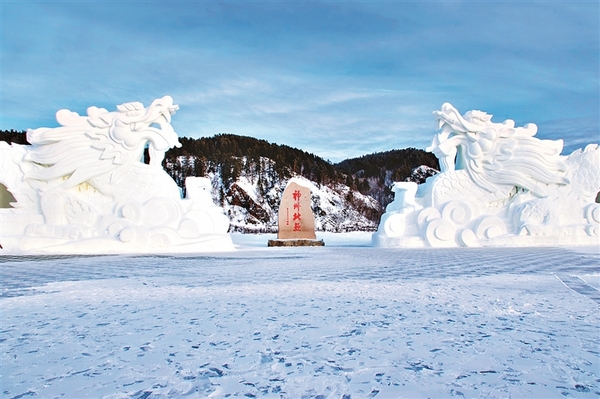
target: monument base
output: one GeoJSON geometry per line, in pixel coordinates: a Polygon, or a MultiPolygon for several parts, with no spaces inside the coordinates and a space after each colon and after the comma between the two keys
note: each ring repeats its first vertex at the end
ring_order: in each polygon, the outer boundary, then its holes
{"type": "Polygon", "coordinates": [[[268,240],[268,247],[282,247],[303,246],[323,246],[325,245],[323,240],[311,239],[275,239],[273,240],[268,240]]]}

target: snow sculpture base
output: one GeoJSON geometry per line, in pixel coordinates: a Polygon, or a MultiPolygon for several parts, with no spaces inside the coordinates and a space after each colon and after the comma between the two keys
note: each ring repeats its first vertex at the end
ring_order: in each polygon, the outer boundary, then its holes
{"type": "Polygon", "coordinates": [[[324,241],[315,239],[275,239],[271,240],[268,240],[268,247],[288,247],[309,246],[325,246],[324,241]]]}
{"type": "Polygon", "coordinates": [[[0,209],[0,236],[4,254],[54,253],[69,254],[144,253],[181,253],[234,250],[233,244],[227,232],[230,223],[221,208],[214,205],[210,193],[211,185],[207,178],[186,178],[187,197],[182,200],[180,189],[161,166],[165,151],[174,146],[180,146],[177,135],[170,124],[171,117],[179,107],[167,96],[154,101],[147,109],[141,103],[128,103],[118,106],[116,113],[90,106],[85,117],[66,110],[57,111],[56,117],[61,127],[30,130],[26,134],[31,146],[11,145],[0,141],[0,183],[5,186],[15,199],[10,208],[0,209]],[[142,162],[146,148],[150,157],[149,165],[142,162]]]}
{"type": "Polygon", "coordinates": [[[234,247],[228,234],[215,235],[210,234],[187,242],[180,242],[174,245],[165,246],[161,244],[155,245],[151,242],[146,245],[133,245],[115,240],[113,236],[102,239],[74,240],[47,239],[31,238],[27,237],[19,239],[13,237],[6,237],[2,243],[3,247],[2,254],[21,255],[39,254],[88,255],[127,254],[188,254],[210,252],[224,252],[233,251],[234,247]]]}
{"type": "Polygon", "coordinates": [[[431,177],[422,185],[410,182],[398,182],[394,184],[395,199],[386,209],[377,231],[372,238],[373,245],[383,247],[532,246],[600,246],[600,204],[595,202],[600,186],[600,151],[597,144],[591,144],[566,156],[560,155],[564,142],[536,139],[537,127],[534,123],[516,128],[512,120],[496,123],[491,122],[491,115],[478,111],[470,111],[462,116],[447,102],[441,110],[435,112],[441,132],[437,134],[428,150],[434,153],[440,161],[441,173],[431,177]]]}

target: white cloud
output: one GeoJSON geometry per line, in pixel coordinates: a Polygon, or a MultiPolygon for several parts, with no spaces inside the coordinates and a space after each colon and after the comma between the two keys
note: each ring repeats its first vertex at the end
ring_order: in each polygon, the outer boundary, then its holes
{"type": "Polygon", "coordinates": [[[436,129],[431,113],[448,100],[462,112],[478,108],[495,115],[496,120],[513,119],[520,125],[531,121],[547,128],[552,137],[563,131],[575,140],[597,139],[599,98],[598,87],[599,44],[598,33],[598,3],[512,2],[436,2],[423,5],[414,2],[366,3],[279,3],[275,6],[258,3],[209,3],[189,2],[132,4],[128,2],[111,4],[110,10],[99,3],[3,3],[2,84],[1,129],[52,126],[55,111],[65,107],[81,113],[91,104],[110,109],[123,102],[140,101],[146,104],[168,93],[181,107],[172,123],[181,135],[200,137],[225,132],[252,136],[298,147],[332,160],[408,146],[425,148],[436,129]],[[572,120],[568,128],[557,129],[545,120],[572,120]]]}

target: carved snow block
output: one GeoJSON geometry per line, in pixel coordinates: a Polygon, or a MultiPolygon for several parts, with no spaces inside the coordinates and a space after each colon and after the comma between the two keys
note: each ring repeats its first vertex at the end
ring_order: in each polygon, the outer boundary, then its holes
{"type": "Polygon", "coordinates": [[[537,125],[530,123],[518,128],[513,120],[496,123],[491,121],[492,115],[476,110],[461,115],[451,104],[445,103],[440,111],[434,111],[439,130],[428,149],[437,156],[442,172],[429,178],[421,185],[403,182],[394,184],[395,201],[388,205],[372,241],[375,246],[403,247],[512,246],[580,245],[597,246],[600,232],[600,206],[598,199],[600,184],[600,147],[593,143],[566,156],[562,155],[563,140],[543,140],[536,137],[537,125]]]}
{"type": "Polygon", "coordinates": [[[87,116],[63,109],[55,113],[59,127],[30,129],[27,133],[28,146],[0,142],[0,254],[58,253],[71,254],[141,253],[181,253],[235,250],[228,232],[229,222],[222,209],[214,204],[210,195],[210,181],[205,178],[186,178],[187,198],[182,200],[180,188],[162,167],[165,152],[181,143],[170,122],[178,107],[169,95],[152,102],[148,108],[137,102],[120,104],[114,112],[92,106],[87,109],[87,116]],[[149,154],[149,165],[141,161],[146,148],[149,154]]]}
{"type": "Polygon", "coordinates": [[[306,185],[304,181],[300,179],[291,179],[288,183],[282,197],[278,215],[278,233],[277,240],[269,240],[268,246],[324,246],[323,240],[317,240],[315,232],[315,219],[311,207],[311,197],[310,186],[306,185]]]}

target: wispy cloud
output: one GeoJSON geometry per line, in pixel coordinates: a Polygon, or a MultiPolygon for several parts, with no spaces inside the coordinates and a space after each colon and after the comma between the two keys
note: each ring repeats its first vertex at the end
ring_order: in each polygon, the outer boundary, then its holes
{"type": "Polygon", "coordinates": [[[197,137],[226,132],[252,136],[304,149],[334,161],[393,148],[428,146],[435,127],[431,113],[448,100],[463,112],[478,108],[495,115],[494,120],[514,119],[520,125],[531,121],[540,125],[539,137],[558,138],[563,133],[566,143],[599,142],[599,5],[596,1],[570,2],[357,2],[70,2],[49,1],[43,2],[2,2],[2,80],[1,129],[53,126],[55,110],[68,108],[81,113],[92,104],[114,110],[116,104],[128,101],[149,102],[168,93],[182,106],[172,123],[181,135],[197,137]]]}

